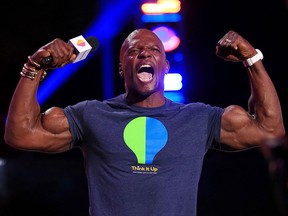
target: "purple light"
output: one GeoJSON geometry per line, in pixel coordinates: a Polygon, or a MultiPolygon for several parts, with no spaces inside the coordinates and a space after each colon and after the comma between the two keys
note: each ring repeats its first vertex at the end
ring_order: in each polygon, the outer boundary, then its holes
{"type": "Polygon", "coordinates": [[[179,38],[176,34],[174,30],[168,27],[162,26],[161,26],[154,29],[153,32],[159,37],[163,44],[166,52],[169,52],[174,50],[178,47],[180,43],[180,39],[179,38]]]}

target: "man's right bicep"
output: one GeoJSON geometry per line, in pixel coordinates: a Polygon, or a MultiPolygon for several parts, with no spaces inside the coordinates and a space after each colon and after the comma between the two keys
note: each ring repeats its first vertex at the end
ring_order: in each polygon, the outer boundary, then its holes
{"type": "Polygon", "coordinates": [[[64,132],[69,131],[69,125],[68,120],[64,113],[63,109],[56,107],[52,107],[42,114],[41,120],[44,131],[45,130],[56,135],[64,132]]]}
{"type": "Polygon", "coordinates": [[[55,152],[64,151],[69,149],[72,138],[69,128],[69,125],[68,120],[63,110],[63,109],[56,107],[52,107],[42,114],[41,118],[42,132],[45,134],[42,134],[44,139],[47,141],[43,147],[44,147],[43,151],[55,152]]]}

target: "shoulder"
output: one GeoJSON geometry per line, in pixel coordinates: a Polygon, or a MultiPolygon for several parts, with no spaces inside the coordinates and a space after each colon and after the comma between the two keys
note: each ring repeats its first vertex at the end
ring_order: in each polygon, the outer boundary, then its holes
{"type": "Polygon", "coordinates": [[[224,112],[224,108],[223,108],[216,106],[215,106],[201,102],[192,102],[194,103],[189,103],[182,107],[185,109],[190,109],[194,110],[198,112],[212,112],[214,111],[222,113],[224,112]]]}

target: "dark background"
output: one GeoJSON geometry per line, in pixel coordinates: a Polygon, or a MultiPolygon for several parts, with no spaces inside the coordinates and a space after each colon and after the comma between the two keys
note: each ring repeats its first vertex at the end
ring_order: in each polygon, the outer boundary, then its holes
{"type": "MultiPolygon", "coordinates": [[[[47,216],[88,216],[87,188],[81,152],[77,150],[59,154],[46,154],[16,150],[6,145],[3,139],[5,120],[10,100],[19,78],[19,73],[28,56],[40,47],[57,37],[67,40],[79,35],[97,18],[107,1],[97,1],[73,2],[64,0],[20,1],[11,0],[1,4],[1,38],[0,115],[1,122],[0,159],[0,216],[36,215],[47,216]]],[[[215,44],[230,29],[236,30],[252,43],[254,47],[260,49],[264,55],[263,61],[277,89],[282,106],[285,125],[287,126],[288,105],[287,100],[287,76],[288,44],[287,40],[288,14],[287,3],[283,0],[246,0],[233,2],[226,0],[201,0],[189,1],[182,1],[183,27],[184,31],[182,41],[186,71],[184,86],[184,92],[187,102],[198,101],[224,107],[234,103],[246,108],[250,91],[247,75],[242,64],[226,62],[215,56],[215,44]]],[[[209,151],[206,156],[199,191],[199,216],[261,216],[279,216],[273,188],[274,183],[270,178],[267,163],[259,148],[249,150],[238,152],[229,152],[209,151]]],[[[52,106],[62,107],[86,99],[104,99],[101,71],[103,67],[102,57],[105,47],[100,47],[90,60],[71,78],[48,99],[42,107],[43,111],[52,106]]],[[[123,40],[135,27],[140,15],[134,12],[139,10],[140,1],[132,7],[137,7],[129,13],[122,13],[126,17],[126,23],[118,34],[113,38],[114,58],[111,63],[115,71],[113,95],[125,91],[117,72],[118,62],[118,51],[123,40]]],[[[108,1],[112,5],[118,1],[108,1]]]]}

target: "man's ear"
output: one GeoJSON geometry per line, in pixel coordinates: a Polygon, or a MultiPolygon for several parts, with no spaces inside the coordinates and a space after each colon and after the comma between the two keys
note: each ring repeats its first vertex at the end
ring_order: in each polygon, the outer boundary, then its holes
{"type": "Polygon", "coordinates": [[[123,73],[122,64],[120,62],[118,66],[118,71],[121,77],[123,77],[124,74],[123,73]]]}
{"type": "Polygon", "coordinates": [[[170,64],[168,60],[166,60],[165,74],[169,74],[168,73],[170,69],[170,64]]]}

